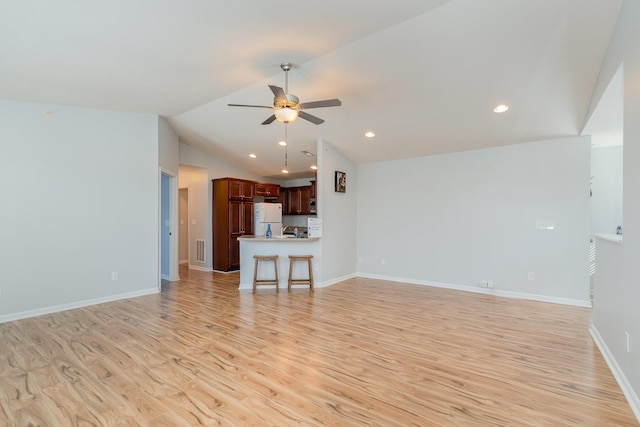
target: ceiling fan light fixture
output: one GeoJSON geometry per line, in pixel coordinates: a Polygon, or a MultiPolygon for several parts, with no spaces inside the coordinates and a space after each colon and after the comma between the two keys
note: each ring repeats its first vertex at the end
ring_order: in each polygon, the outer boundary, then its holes
{"type": "Polygon", "coordinates": [[[285,108],[280,108],[275,110],[274,114],[279,121],[283,123],[291,123],[297,119],[298,115],[298,111],[294,109],[287,107],[283,107],[285,108]]]}

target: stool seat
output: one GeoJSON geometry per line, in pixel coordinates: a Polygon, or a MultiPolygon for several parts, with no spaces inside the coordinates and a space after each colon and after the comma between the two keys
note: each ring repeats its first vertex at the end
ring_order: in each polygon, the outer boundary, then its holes
{"type": "Polygon", "coordinates": [[[276,289],[276,292],[279,292],[279,288],[278,269],[277,265],[278,255],[254,255],[255,263],[254,268],[254,272],[253,289],[252,293],[255,293],[259,285],[275,285],[276,289]],[[275,279],[258,279],[258,269],[260,261],[267,261],[265,262],[273,261],[274,269],[275,279]]]}
{"type": "Polygon", "coordinates": [[[288,292],[291,292],[292,284],[302,284],[309,285],[310,292],[314,293],[314,285],[312,263],[313,255],[289,255],[290,264],[289,268],[288,287],[288,292]],[[293,267],[295,261],[307,261],[308,267],[308,279],[301,278],[295,279],[293,277],[293,267]]]}

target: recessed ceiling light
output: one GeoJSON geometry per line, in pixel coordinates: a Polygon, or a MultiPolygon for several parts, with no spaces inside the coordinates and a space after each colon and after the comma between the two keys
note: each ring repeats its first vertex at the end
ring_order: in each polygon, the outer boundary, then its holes
{"type": "Polygon", "coordinates": [[[493,111],[497,113],[502,113],[507,111],[508,109],[509,111],[509,106],[504,104],[501,104],[494,107],[493,111]]]}
{"type": "Polygon", "coordinates": [[[371,131],[369,131],[365,133],[365,137],[370,138],[371,138],[375,137],[375,133],[371,131]]]}
{"type": "Polygon", "coordinates": [[[314,170],[316,170],[319,168],[315,165],[312,165],[310,168],[314,170]]]}
{"type": "Polygon", "coordinates": [[[287,146],[287,142],[285,141],[280,141],[277,143],[281,146],[287,146]]]}
{"type": "Polygon", "coordinates": [[[284,169],[281,171],[281,172],[285,174],[288,174],[289,173],[288,170],[284,169]]]}
{"type": "Polygon", "coordinates": [[[252,154],[254,153],[248,155],[250,156],[248,157],[255,158],[253,159],[257,158],[256,154],[252,154]]]}

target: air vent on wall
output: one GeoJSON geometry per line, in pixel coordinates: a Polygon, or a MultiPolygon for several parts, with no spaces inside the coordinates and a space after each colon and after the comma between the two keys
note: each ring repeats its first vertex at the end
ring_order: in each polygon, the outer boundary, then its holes
{"type": "Polygon", "coordinates": [[[205,240],[201,239],[196,239],[196,261],[201,262],[205,262],[205,240]]]}

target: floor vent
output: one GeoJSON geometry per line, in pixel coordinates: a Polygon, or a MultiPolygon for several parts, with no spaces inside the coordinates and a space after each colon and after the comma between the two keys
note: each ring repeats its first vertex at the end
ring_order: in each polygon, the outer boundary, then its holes
{"type": "Polygon", "coordinates": [[[205,262],[205,240],[200,239],[196,239],[196,261],[201,262],[205,262]]]}

